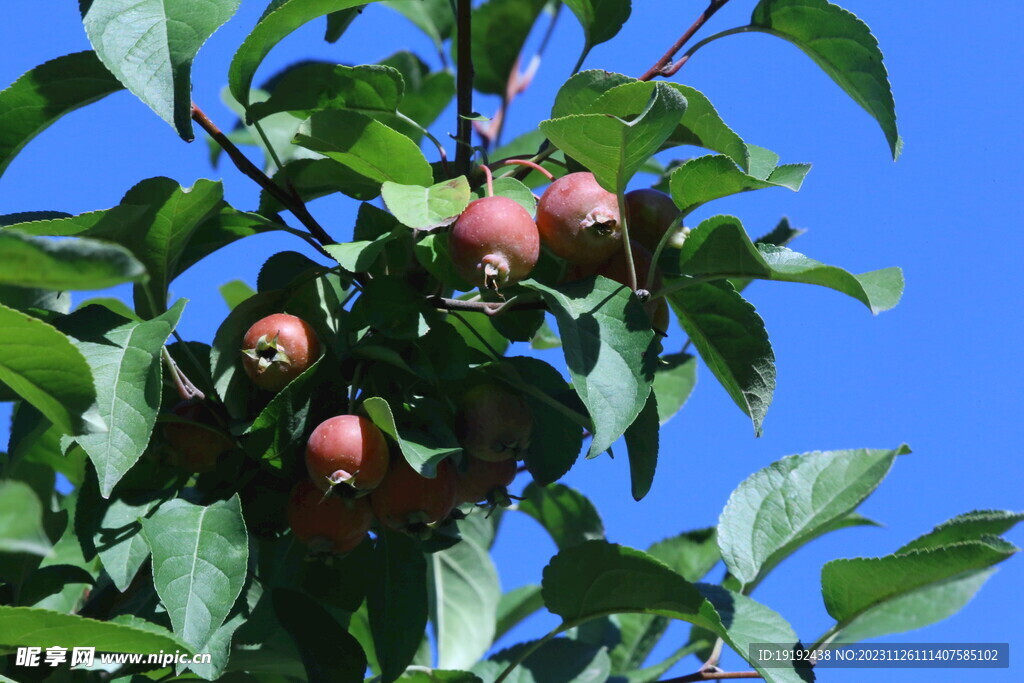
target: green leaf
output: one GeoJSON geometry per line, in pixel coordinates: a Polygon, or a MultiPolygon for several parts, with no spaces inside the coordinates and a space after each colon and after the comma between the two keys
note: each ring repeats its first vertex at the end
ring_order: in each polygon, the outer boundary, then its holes
{"type": "Polygon", "coordinates": [[[82,4],[84,27],[97,55],[120,82],[174,128],[184,140],[191,141],[194,137],[191,120],[191,70],[193,61],[205,41],[238,10],[240,0],[89,0],[82,4]]]}
{"type": "Polygon", "coordinates": [[[28,553],[45,557],[51,550],[51,543],[43,526],[43,509],[39,499],[30,486],[20,481],[8,480],[0,482],[0,552],[13,553],[28,553]]]}
{"type": "MultiPolygon", "coordinates": [[[[505,680],[509,683],[603,683],[608,679],[611,667],[606,650],[591,644],[568,638],[556,638],[543,644],[520,663],[505,680]]],[[[498,652],[488,660],[479,663],[472,668],[486,681],[493,681],[509,664],[520,659],[525,649],[535,644],[526,642],[498,652]]]]}
{"type": "Polygon", "coordinates": [[[119,590],[125,592],[143,564],[150,555],[150,550],[141,531],[141,523],[161,501],[161,496],[148,495],[144,497],[135,494],[112,497],[103,510],[92,537],[97,553],[102,561],[103,567],[119,590]]]}
{"type": "Polygon", "coordinates": [[[310,403],[317,384],[314,379],[322,369],[322,357],[274,395],[243,433],[245,437],[244,446],[247,453],[259,459],[270,462],[272,466],[280,468],[289,456],[297,449],[305,447],[304,437],[310,433],[314,427],[315,412],[311,412],[310,403]]]}
{"type": "Polygon", "coordinates": [[[281,229],[280,225],[255,213],[240,211],[224,203],[220,209],[201,222],[188,239],[181,252],[173,269],[172,280],[203,259],[216,251],[245,237],[281,229]]]}
{"type": "Polygon", "coordinates": [[[245,582],[248,556],[248,538],[238,495],[202,508],[178,498],[166,504],[151,517],[142,521],[144,535],[152,553],[154,585],[169,615],[175,635],[200,652],[227,617],[245,582]]]}
{"type": "Polygon", "coordinates": [[[959,612],[982,586],[997,570],[993,568],[969,572],[907,593],[887,600],[855,616],[834,632],[832,642],[850,643],[872,639],[886,635],[914,630],[939,622],[959,612]]]}
{"type": "Polygon", "coordinates": [[[320,17],[368,3],[364,0],[285,0],[280,2],[264,15],[236,52],[230,65],[228,74],[231,93],[237,101],[247,108],[250,103],[250,92],[256,71],[264,59],[279,42],[303,25],[320,17]]]}
{"type": "Polygon", "coordinates": [[[570,8],[582,26],[585,38],[583,50],[576,64],[581,66],[592,48],[613,38],[621,29],[630,16],[631,12],[631,0],[565,0],[565,4],[570,8]]]}
{"type": "Polygon", "coordinates": [[[402,14],[424,32],[433,42],[439,53],[443,48],[443,43],[451,36],[454,25],[454,17],[449,0],[389,0],[380,4],[402,14]]]}
{"type": "Polygon", "coordinates": [[[998,538],[988,537],[983,539],[889,555],[878,558],[841,559],[828,562],[822,569],[822,593],[828,613],[838,622],[837,629],[841,629],[869,611],[903,598],[917,591],[942,585],[963,578],[965,574],[986,570],[1019,552],[1017,547],[998,538]]]}
{"type": "Polygon", "coordinates": [[[540,585],[528,584],[502,594],[498,604],[494,640],[496,641],[526,618],[535,613],[544,606],[540,585]]]}
{"type": "Polygon", "coordinates": [[[541,293],[557,320],[567,366],[576,392],[586,406],[593,421],[593,436],[589,453],[594,456],[607,450],[626,430],[646,404],[653,379],[656,340],[642,305],[628,288],[602,277],[551,288],[531,280],[525,284],[541,293]]]}
{"type": "MultiPolygon", "coordinates": [[[[797,645],[797,638],[788,623],[772,610],[740,594],[730,592],[715,586],[693,584],[654,558],[640,551],[601,541],[589,541],[583,544],[561,551],[544,570],[543,595],[547,608],[563,619],[563,626],[580,624],[594,618],[610,614],[635,613],[658,615],[685,621],[714,632],[741,656],[746,657],[750,643],[767,642],[797,645]]],[[[809,671],[799,672],[791,668],[767,668],[754,665],[766,681],[789,681],[814,680],[809,671]]]]}
{"type": "Polygon", "coordinates": [[[657,151],[677,126],[686,108],[686,100],[678,91],[663,83],[630,82],[613,88],[602,95],[590,106],[588,114],[566,116],[541,122],[540,129],[556,146],[588,168],[603,187],[613,192],[621,191],[652,154],[657,151]]]}
{"type": "Polygon", "coordinates": [[[894,307],[901,297],[904,283],[900,268],[888,268],[855,275],[836,267],[828,266],[789,249],[768,244],[753,245],[738,218],[727,216],[715,216],[704,221],[689,234],[680,252],[679,273],[703,280],[737,277],[819,285],[830,288],[857,299],[876,314],[894,307]]]}
{"type": "Polygon", "coordinates": [[[82,436],[77,439],[96,467],[102,496],[108,498],[114,486],[138,460],[147,446],[160,408],[162,367],[161,349],[176,326],[186,303],[182,299],[167,313],[151,321],[141,323],[125,319],[102,306],[92,306],[78,311],[60,321],[60,329],[71,337],[91,367],[96,387],[96,410],[109,427],[106,432],[82,436]]]}
{"type": "MultiPolygon", "coordinates": [[[[455,78],[449,70],[430,72],[429,66],[415,55],[406,51],[400,51],[379,63],[397,69],[402,75],[405,87],[404,95],[398,107],[400,113],[416,122],[419,126],[413,126],[399,118],[389,121],[389,125],[418,142],[423,136],[423,131],[436,121],[454,97],[455,93],[455,78]]],[[[408,0],[415,4],[425,4],[417,0],[408,0]]],[[[438,0],[448,6],[447,0],[438,0]]],[[[429,3],[435,0],[424,0],[429,3]]]]}
{"type": "Polygon", "coordinates": [[[327,245],[325,249],[345,270],[357,273],[369,271],[375,264],[383,251],[392,238],[392,234],[385,234],[373,240],[364,240],[327,245]]]}
{"type": "MultiPolygon", "coordinates": [[[[718,562],[720,558],[714,527],[683,533],[653,544],[647,551],[649,555],[661,561],[690,582],[700,581],[718,562]]],[[[642,614],[623,614],[618,616],[618,624],[620,632],[620,642],[610,652],[615,673],[629,674],[641,668],[668,628],[669,620],[665,617],[642,614]]],[[[661,676],[656,674],[654,680],[661,676]]]]}
{"type": "MultiPolygon", "coordinates": [[[[457,290],[467,292],[467,296],[472,296],[474,287],[464,280],[455,269],[450,255],[448,234],[439,232],[427,235],[416,242],[413,248],[417,261],[433,276],[447,286],[457,290]]],[[[460,317],[453,323],[471,347],[479,349],[486,357],[490,357],[489,350],[481,344],[478,338],[466,329],[467,324],[481,333],[499,354],[504,353],[509,341],[496,331],[489,316],[481,313],[467,312],[460,312],[460,317]]]]}
{"type": "MultiPolygon", "coordinates": [[[[586,70],[571,76],[560,88],[556,95],[551,112],[551,118],[556,119],[574,115],[593,113],[590,109],[597,99],[606,92],[618,86],[631,83],[640,83],[637,79],[618,73],[601,70],[586,70]]],[[[531,144],[533,152],[536,148],[537,144],[531,144]]]]}
{"type": "Polygon", "coordinates": [[[288,112],[301,118],[307,118],[315,112],[332,109],[345,109],[373,116],[380,114],[394,114],[403,96],[404,86],[401,74],[394,68],[377,65],[344,66],[320,62],[298,65],[285,72],[275,84],[269,99],[253,104],[249,111],[252,120],[259,120],[274,113],[288,112]]]}
{"type": "Polygon", "coordinates": [[[0,381],[39,411],[64,433],[77,436],[107,430],[106,424],[93,407],[97,394],[90,368],[82,354],[68,338],[49,325],[28,315],[0,305],[0,381]]]}
{"type": "Polygon", "coordinates": [[[626,430],[624,435],[628,453],[630,469],[631,491],[634,500],[639,501],[648,493],[653,482],[659,453],[659,413],[656,394],[652,391],[649,395],[646,403],[634,422],[626,430]]]}
{"type": "Polygon", "coordinates": [[[750,162],[750,153],[746,144],[722,119],[708,98],[701,92],[691,87],[676,83],[668,83],[687,99],[687,106],[679,125],[666,142],[665,146],[692,145],[719,152],[729,157],[741,169],[748,170],[750,162]]]}
{"type": "Polygon", "coordinates": [[[436,467],[444,458],[462,451],[453,434],[445,434],[450,438],[442,438],[408,426],[398,427],[390,406],[385,399],[378,397],[368,397],[361,406],[374,424],[396,441],[403,456],[410,465],[423,476],[433,478],[436,474],[436,467]]]}
{"type": "Polygon", "coordinates": [[[73,643],[75,647],[91,647],[104,652],[137,653],[145,654],[153,652],[182,650],[186,652],[196,652],[191,647],[175,637],[169,632],[155,624],[134,618],[127,619],[127,624],[103,621],[41,609],[21,607],[0,606],[0,642],[7,646],[20,646],[51,647],[56,643],[73,643]]]}
{"type": "MultiPolygon", "coordinates": [[[[513,67],[517,67],[520,53],[533,26],[546,4],[546,0],[488,0],[473,10],[472,21],[472,58],[474,73],[473,85],[477,91],[489,94],[504,95],[513,67]],[[495,35],[501,35],[501,40],[492,40],[495,35]]],[[[453,40],[453,52],[456,47],[453,40]]]]}
{"type": "Polygon", "coordinates": [[[662,355],[656,369],[653,387],[653,394],[657,396],[658,414],[659,423],[663,425],[678,413],[691,395],[696,383],[697,362],[694,356],[684,353],[662,355]]]}
{"type": "Polygon", "coordinates": [[[373,579],[367,598],[369,618],[376,655],[381,667],[380,674],[385,683],[396,680],[415,656],[427,627],[428,615],[427,568],[424,556],[413,539],[401,533],[384,529],[378,538],[372,561],[367,568],[373,579]]]}
{"type": "Polygon", "coordinates": [[[168,286],[178,273],[180,260],[192,237],[203,224],[224,210],[223,189],[220,182],[199,179],[191,189],[184,189],[173,179],[159,177],[141,181],[128,192],[117,207],[63,219],[18,224],[9,228],[26,234],[37,235],[93,237],[115,242],[127,248],[145,267],[149,275],[148,283],[136,287],[136,309],[146,318],[165,312],[168,286]]]}
{"type": "Polygon", "coordinates": [[[93,51],[84,51],[63,56],[38,66],[20,77],[0,94],[0,176],[23,147],[61,117],[124,88],[121,84],[103,65],[93,51]]]}
{"type": "Polygon", "coordinates": [[[317,601],[297,591],[279,588],[274,588],[272,600],[274,611],[284,631],[291,636],[301,654],[308,681],[353,681],[362,680],[367,664],[366,656],[356,639],[317,601]]]}
{"type": "Polygon", "coordinates": [[[512,386],[519,390],[534,416],[534,435],[545,435],[532,440],[524,456],[525,463],[534,481],[542,486],[556,481],[566,474],[576,461],[583,445],[583,429],[577,416],[584,411],[574,391],[566,382],[558,370],[541,360],[527,357],[511,357],[494,366],[512,380],[512,386]]]}
{"type": "Polygon", "coordinates": [[[6,229],[0,232],[0,284],[59,290],[90,290],[103,289],[127,282],[140,282],[146,279],[146,269],[123,247],[90,239],[56,240],[28,236],[6,229]]]}
{"type": "Polygon", "coordinates": [[[745,588],[754,586],[781,561],[857,508],[877,487],[888,473],[896,457],[910,452],[906,445],[893,450],[865,449],[816,452],[786,457],[751,475],[733,492],[720,517],[718,529],[718,543],[729,571],[745,588]]]}
{"type": "Polygon", "coordinates": [[[252,296],[256,294],[252,287],[243,281],[236,279],[223,284],[218,288],[229,310],[234,308],[252,296]]]}
{"type": "Polygon", "coordinates": [[[560,550],[572,547],[591,540],[605,539],[604,525],[595,507],[583,494],[562,484],[551,484],[547,486],[540,486],[532,482],[522,493],[523,500],[516,505],[518,510],[532,517],[546,529],[560,550]]]}
{"type": "MultiPolygon", "coordinates": [[[[280,185],[291,187],[307,202],[339,192],[349,197],[363,201],[372,200],[380,194],[380,184],[331,159],[319,159],[295,159],[286,163],[283,168],[273,175],[273,180],[280,185]]],[[[263,214],[273,214],[286,210],[285,206],[264,190],[260,194],[259,212],[263,214]]]]}
{"type": "Polygon", "coordinates": [[[494,638],[498,604],[501,591],[497,571],[489,555],[487,539],[478,528],[491,523],[480,515],[472,515],[457,523],[462,540],[451,547],[431,554],[428,566],[428,580],[430,588],[431,617],[438,654],[438,669],[466,669],[480,659],[490,648],[494,638]]]}
{"type": "Polygon", "coordinates": [[[775,386],[775,359],[764,323],[751,304],[742,298],[729,283],[725,281],[692,285],[671,294],[668,299],[682,326],[708,367],[740,409],[752,419],[756,434],[760,434],[763,421],[772,400],[775,386]]]}
{"type": "Polygon", "coordinates": [[[894,159],[899,157],[903,144],[897,129],[895,107],[887,73],[877,41],[866,24],[850,12],[825,0],[761,0],[753,12],[750,28],[782,38],[794,44],[819,65],[843,90],[876,119],[885,134],[894,159]]]}
{"type": "MultiPolygon", "coordinates": [[[[66,454],[60,443],[66,434],[56,427],[37,410],[27,403],[22,403],[16,408],[10,428],[9,459],[4,471],[8,478],[20,479],[19,470],[23,464],[40,465],[51,471],[62,474],[77,487],[84,479],[86,458],[83,450],[74,448],[70,449],[66,454]]],[[[50,490],[48,486],[47,496],[50,490]]]]}
{"type": "Polygon", "coordinates": [[[406,185],[390,182],[384,182],[381,188],[382,198],[387,208],[402,224],[415,229],[431,230],[452,224],[470,203],[470,192],[469,183],[464,175],[453,179],[427,187],[416,185],[406,185]]]}
{"type": "Polygon", "coordinates": [[[358,6],[349,9],[331,13],[327,15],[327,26],[324,39],[329,43],[336,43],[344,34],[358,15],[362,12],[364,6],[358,6]]]}
{"type": "Polygon", "coordinates": [[[535,214],[537,204],[537,200],[530,188],[520,181],[514,178],[509,177],[507,178],[496,178],[493,183],[494,195],[510,198],[520,204],[531,216],[535,214]]]}
{"type": "Polygon", "coordinates": [[[985,536],[997,536],[1002,535],[1024,519],[1024,513],[999,510],[978,510],[962,514],[936,527],[930,532],[902,546],[896,553],[904,553],[914,550],[928,549],[968,541],[982,540],[985,536]]]}
{"type": "Polygon", "coordinates": [[[382,123],[364,115],[343,110],[317,112],[300,126],[295,142],[313,151],[321,153],[358,173],[379,183],[390,181],[401,184],[426,186],[433,182],[433,171],[417,144],[407,137],[382,123]]]}
{"type": "Polygon", "coordinates": [[[49,319],[47,314],[54,313],[63,315],[69,313],[71,302],[71,294],[67,291],[60,291],[5,285],[0,285],[0,303],[16,310],[28,313],[42,319],[49,319]]]}
{"type": "Polygon", "coordinates": [[[760,179],[741,170],[732,158],[722,155],[706,155],[689,160],[673,171],[670,177],[670,194],[684,217],[700,206],[712,200],[748,191],[773,187],[783,187],[795,191],[799,191],[806,173],[811,169],[809,164],[792,164],[775,167],[766,179],[760,179]]]}

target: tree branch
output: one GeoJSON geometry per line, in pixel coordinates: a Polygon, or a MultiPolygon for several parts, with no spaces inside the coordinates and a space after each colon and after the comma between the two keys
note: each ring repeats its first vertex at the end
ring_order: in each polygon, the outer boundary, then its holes
{"type": "Polygon", "coordinates": [[[722,7],[730,0],[710,0],[709,5],[690,27],[649,70],[640,77],[640,81],[649,81],[658,76],[670,76],[676,73],[682,66],[684,59],[676,65],[672,64],[673,58],[702,26],[722,7]]]}
{"type": "Polygon", "coordinates": [[[297,193],[283,189],[247,158],[208,117],[196,104],[192,102],[191,117],[226,153],[238,169],[290,210],[317,241],[323,246],[336,243],[310,213],[297,193]]]}
{"type": "Polygon", "coordinates": [[[472,7],[471,0],[456,0],[457,44],[457,145],[455,165],[455,172],[460,175],[468,175],[472,156],[472,147],[473,121],[469,118],[473,113],[473,83],[474,75],[472,57],[472,7]]]}

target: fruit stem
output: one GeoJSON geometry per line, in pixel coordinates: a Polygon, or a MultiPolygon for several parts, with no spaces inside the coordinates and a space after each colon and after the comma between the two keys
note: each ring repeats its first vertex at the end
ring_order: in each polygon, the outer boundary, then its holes
{"type": "Polygon", "coordinates": [[[554,176],[550,171],[539,164],[529,160],[519,159],[509,159],[501,162],[501,166],[517,165],[529,167],[539,172],[548,178],[549,181],[554,181],[554,176]]]}
{"type": "Polygon", "coordinates": [[[471,118],[473,111],[473,88],[474,72],[472,58],[472,0],[455,0],[457,31],[457,145],[455,167],[456,173],[460,175],[469,175],[471,155],[473,151],[472,142],[473,127],[471,118]]]}
{"type": "Polygon", "coordinates": [[[195,399],[204,400],[205,396],[188,378],[180,369],[165,346],[161,348],[163,360],[173,380],[180,397],[186,401],[195,399]]]}
{"type": "Polygon", "coordinates": [[[483,164],[479,167],[483,170],[486,178],[486,197],[493,197],[494,195],[493,175],[491,170],[488,165],[483,164]]]}
{"type": "Polygon", "coordinates": [[[680,213],[672,222],[665,231],[658,243],[651,257],[651,267],[644,287],[650,292],[654,284],[657,266],[664,249],[672,238],[673,234],[682,222],[684,214],[680,213]]]}
{"type": "MultiPolygon", "coordinates": [[[[635,293],[637,290],[637,276],[628,226],[627,207],[623,189],[619,188],[617,195],[625,257],[626,257],[627,273],[630,287],[635,293]]],[[[650,270],[653,274],[656,265],[652,262],[650,270]]]]}

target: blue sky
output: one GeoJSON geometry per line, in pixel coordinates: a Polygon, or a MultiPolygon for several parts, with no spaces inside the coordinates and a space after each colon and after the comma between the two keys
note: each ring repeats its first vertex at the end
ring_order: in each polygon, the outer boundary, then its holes
{"type": "MultiPolygon", "coordinates": [[[[747,292],[768,325],[777,357],[779,386],[761,439],[704,367],[690,404],[663,431],[658,477],[649,496],[637,505],[629,496],[627,463],[604,458],[579,464],[565,480],[596,502],[611,540],[640,548],[679,531],[713,525],[730,492],[746,475],[784,455],[819,449],[911,445],[915,453],[899,459],[888,479],[860,511],[887,527],[846,530],[820,540],[777,569],[754,596],[783,613],[805,639],[813,640],[830,623],[817,590],[820,566],[832,558],[882,555],[958,513],[981,508],[1023,509],[1020,416],[1024,385],[1017,346],[1024,328],[1016,309],[1024,283],[1019,254],[1019,160],[1024,152],[1017,108],[1024,104],[1018,31],[1024,6],[1010,0],[981,3],[890,3],[844,0],[873,29],[885,53],[906,148],[898,164],[892,162],[877,124],[794,47],[765,35],[737,35],[705,47],[675,78],[708,94],[723,117],[745,140],[777,151],[785,162],[811,162],[815,165],[800,194],[768,189],[704,206],[694,220],[722,212],[739,216],[755,235],[768,230],[784,215],[809,232],[794,246],[808,256],[858,272],[898,264],[906,270],[907,292],[898,308],[874,318],[859,304],[827,289],[759,282],[747,292]]],[[[257,191],[228,164],[212,170],[204,141],[185,145],[165,123],[125,92],[62,119],[25,149],[0,180],[0,213],[35,210],[85,211],[111,207],[138,179],[165,174],[188,186],[199,178],[225,179],[228,199],[241,208],[255,208],[257,191]]],[[[291,36],[267,60],[260,78],[299,58],[312,57],[351,63],[374,62],[402,48],[435,60],[431,44],[397,15],[371,6],[338,45],[324,44],[320,22],[291,36]]],[[[72,3],[13,3],[0,27],[0,85],[43,61],[89,47],[72,3]]],[[[1024,648],[1023,559],[1006,562],[968,607],[952,619],[896,640],[939,642],[1006,642],[1024,648]]],[[[210,285],[238,277],[252,284],[264,259],[277,250],[302,248],[293,237],[256,237],[222,251],[178,280],[173,294],[191,299],[180,330],[186,338],[209,341],[227,309],[210,285]]],[[[638,75],[647,69],[704,7],[700,1],[637,0],[633,19],[614,42],[595,48],[585,66],[638,75]]],[[[565,13],[533,87],[513,106],[507,131],[520,133],[546,117],[556,87],[567,77],[583,40],[579,26],[565,13]]],[[[195,100],[224,128],[234,120],[218,99],[231,55],[266,3],[246,0],[240,12],[201,52],[195,70],[195,100]]],[[[505,588],[536,581],[555,547],[531,519],[510,514],[495,552],[505,588]]],[[[339,240],[349,236],[356,202],[330,198],[311,206],[339,240]]],[[[733,0],[710,24],[716,31],[745,23],[754,0],[733,0]]],[[[956,670],[910,670],[887,674],[892,681],[960,681],[956,670]]],[[[549,630],[554,621],[541,615],[515,634],[520,639],[549,630]]],[[[978,681],[1019,680],[1020,664],[1012,670],[980,672],[978,681]]],[[[859,671],[828,671],[824,681],[856,680],[859,671]]],[[[454,112],[448,111],[435,129],[439,137],[453,129],[454,112]]],[[[667,638],[679,643],[687,630],[674,626],[667,638]]],[[[682,345],[679,330],[666,341],[670,351],[682,345]]],[[[483,99],[476,109],[492,114],[494,102],[483,99]]],[[[1008,538],[1024,543],[1018,528],[1008,538]]]]}

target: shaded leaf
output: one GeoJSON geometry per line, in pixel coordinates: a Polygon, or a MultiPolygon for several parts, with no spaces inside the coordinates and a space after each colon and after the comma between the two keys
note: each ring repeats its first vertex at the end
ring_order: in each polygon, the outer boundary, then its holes
{"type": "Polygon", "coordinates": [[[697,380],[696,376],[697,368],[696,357],[685,353],[663,355],[656,369],[652,393],[657,396],[658,414],[659,423],[663,425],[678,413],[691,395],[697,380]]]}
{"type": "Polygon", "coordinates": [[[706,155],[686,161],[671,173],[669,185],[672,197],[684,217],[700,206],[712,200],[748,191],[773,187],[783,187],[795,191],[799,191],[806,173],[811,169],[809,164],[789,164],[775,167],[764,180],[743,172],[730,157],[722,155],[706,155]]]}
{"type": "Polygon", "coordinates": [[[706,364],[736,404],[751,418],[756,433],[760,434],[762,423],[772,400],[775,386],[775,358],[762,320],[751,304],[742,298],[728,282],[694,284],[671,294],[668,299],[681,324],[706,364]]]}
{"type": "Polygon", "coordinates": [[[366,656],[356,639],[318,602],[297,591],[274,588],[272,600],[275,613],[283,628],[292,638],[301,655],[309,681],[349,681],[362,680],[367,664],[366,656]]]}
{"type": "Polygon", "coordinates": [[[121,619],[121,623],[102,621],[41,609],[21,607],[0,606],[0,641],[9,646],[21,646],[52,647],[54,643],[73,643],[75,647],[92,647],[105,652],[139,653],[144,654],[153,652],[179,650],[194,652],[188,645],[158,625],[133,618],[121,619]]]}
{"type": "Polygon", "coordinates": [[[43,509],[39,499],[30,486],[22,482],[13,480],[0,481],[0,552],[15,553],[27,553],[44,556],[51,551],[51,543],[43,526],[43,509]]]}
{"type": "Polygon", "coordinates": [[[103,289],[127,282],[140,282],[146,280],[146,269],[123,247],[90,239],[56,240],[29,236],[10,230],[1,230],[0,235],[0,284],[58,290],[90,290],[103,289]]]}
{"type": "Polygon", "coordinates": [[[902,553],[917,550],[939,547],[967,541],[981,540],[987,536],[1000,536],[1024,519],[1024,513],[998,510],[979,510],[962,514],[937,526],[930,532],[904,545],[896,553],[902,553]]]}
{"type": "MultiPolygon", "coordinates": [[[[122,85],[100,61],[93,51],[85,51],[62,56],[38,66],[20,77],[0,94],[0,176],[4,172],[14,158],[26,144],[63,116],[122,89],[122,85]]],[[[16,222],[33,219],[25,218],[16,222]]]]}
{"type": "Polygon", "coordinates": [[[658,459],[659,447],[659,413],[656,394],[652,391],[649,395],[646,403],[634,422],[626,430],[624,435],[628,453],[630,469],[631,491],[634,500],[639,501],[648,493],[653,482],[658,459]]]}
{"type": "Polygon", "coordinates": [[[402,76],[396,69],[387,66],[373,65],[348,66],[321,62],[314,62],[300,65],[286,71],[276,83],[268,100],[252,104],[249,111],[252,120],[258,120],[275,113],[288,112],[301,118],[307,118],[315,112],[331,109],[346,109],[370,115],[395,113],[402,98],[404,87],[402,76]]]}
{"type": "Polygon", "coordinates": [[[513,68],[517,66],[522,48],[534,24],[546,4],[546,0],[489,0],[473,9],[472,24],[472,57],[474,73],[473,87],[481,93],[504,95],[513,68]],[[501,35],[501,41],[492,40],[495,35],[501,35]]]}
{"type": "Polygon", "coordinates": [[[384,529],[377,541],[372,561],[367,568],[373,579],[367,598],[370,627],[382,679],[386,683],[397,680],[416,654],[427,626],[428,616],[427,568],[424,556],[413,539],[399,532],[384,529]]]}
{"type": "Polygon", "coordinates": [[[523,620],[536,612],[544,606],[540,585],[529,584],[512,590],[502,594],[498,604],[494,637],[495,642],[523,620]]]}
{"type": "Polygon", "coordinates": [[[584,495],[574,489],[561,484],[551,484],[547,486],[540,486],[532,482],[522,493],[523,500],[516,505],[518,510],[532,517],[546,529],[560,549],[570,548],[590,540],[604,539],[605,533],[603,523],[596,508],[584,495]]]}
{"type": "Polygon", "coordinates": [[[565,0],[565,4],[570,8],[582,25],[584,33],[584,45],[583,50],[576,64],[581,66],[592,48],[615,37],[631,15],[631,0],[565,0]]]}

